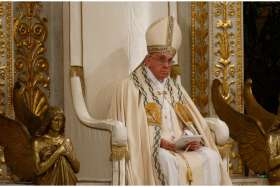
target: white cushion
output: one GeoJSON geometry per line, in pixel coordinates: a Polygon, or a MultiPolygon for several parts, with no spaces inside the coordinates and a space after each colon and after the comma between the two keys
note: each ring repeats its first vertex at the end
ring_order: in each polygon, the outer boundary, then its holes
{"type": "Polygon", "coordinates": [[[223,145],[228,141],[229,137],[229,129],[225,122],[223,121],[218,118],[212,118],[208,117],[210,118],[205,118],[209,127],[215,134],[215,138],[216,144],[221,145],[223,145]]]}
{"type": "Polygon", "coordinates": [[[112,144],[115,145],[123,146],[127,145],[127,129],[123,123],[119,121],[114,121],[115,124],[113,125],[112,134],[112,144]]]}

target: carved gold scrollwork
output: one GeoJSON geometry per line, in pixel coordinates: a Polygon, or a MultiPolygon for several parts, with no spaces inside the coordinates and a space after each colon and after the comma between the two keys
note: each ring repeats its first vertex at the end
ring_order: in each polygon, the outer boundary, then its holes
{"type": "Polygon", "coordinates": [[[243,81],[244,83],[243,76],[243,44],[242,40],[243,34],[243,29],[242,31],[243,26],[242,19],[243,21],[242,12],[242,3],[240,2],[236,2],[236,61],[237,68],[236,66],[237,77],[236,94],[236,103],[237,107],[236,108],[239,112],[243,112],[244,111],[244,107],[243,92],[243,81]]]}
{"type": "Polygon", "coordinates": [[[12,93],[13,79],[14,73],[13,75],[12,53],[12,41],[11,37],[12,29],[11,24],[12,26],[12,18],[11,20],[12,12],[12,2],[0,2],[0,113],[11,117],[13,116],[12,99],[12,93]]]}
{"type": "MultiPolygon", "coordinates": [[[[242,19],[241,15],[242,7],[242,2],[217,2],[213,3],[214,25],[216,29],[214,33],[214,47],[215,49],[214,54],[216,58],[214,67],[213,68],[213,73],[214,77],[219,78],[222,84],[221,92],[224,99],[233,107],[240,112],[243,112],[243,99],[242,95],[243,91],[243,64],[242,31],[242,19]]],[[[231,176],[243,176],[243,164],[240,158],[239,154],[238,145],[233,141],[232,153],[230,159],[230,172],[231,176]]]]}
{"type": "Polygon", "coordinates": [[[6,2],[6,6],[5,8],[7,12],[6,17],[6,29],[7,33],[6,38],[7,38],[6,47],[7,52],[6,57],[7,62],[6,63],[7,68],[6,70],[7,74],[6,76],[8,93],[7,102],[7,116],[12,117],[14,117],[13,105],[12,100],[13,99],[12,97],[14,78],[14,68],[12,50],[12,29],[13,31],[12,24],[13,21],[12,18],[13,11],[12,6],[12,2],[6,2]]]}
{"type": "Polygon", "coordinates": [[[235,15],[234,2],[220,2],[215,4],[215,17],[222,17],[216,21],[216,26],[218,30],[219,30],[215,36],[216,40],[215,47],[218,48],[215,54],[218,58],[218,62],[215,65],[215,76],[220,78],[222,81],[222,94],[225,100],[229,103],[233,102],[234,97],[230,91],[231,85],[235,83],[235,80],[230,79],[235,77],[235,66],[232,62],[232,56],[235,55],[234,52],[233,46],[235,43],[234,36],[233,32],[230,32],[229,29],[232,28],[232,22],[229,18],[235,15]]]}
{"type": "Polygon", "coordinates": [[[6,95],[5,85],[6,73],[6,65],[1,65],[0,68],[0,91],[1,89],[0,94],[0,114],[5,114],[5,110],[6,100],[5,101],[6,95]]]}
{"type": "MultiPolygon", "coordinates": [[[[12,7],[12,3],[10,2],[0,2],[0,114],[6,115],[11,117],[12,116],[11,111],[12,107],[11,102],[11,96],[10,98],[11,92],[12,83],[13,78],[12,63],[11,39],[10,35],[11,31],[11,21],[12,7]]],[[[0,180],[4,179],[5,180],[10,178],[7,174],[5,162],[4,152],[4,148],[0,146],[0,180]]]]}
{"type": "Polygon", "coordinates": [[[5,110],[5,96],[6,98],[5,89],[5,82],[6,69],[6,65],[2,65],[4,64],[5,52],[6,52],[5,48],[6,40],[6,36],[3,26],[4,28],[3,18],[4,20],[4,4],[2,1],[0,4],[0,56],[1,60],[0,73],[0,113],[3,114],[5,110]]]}
{"type": "Polygon", "coordinates": [[[196,2],[192,4],[192,61],[192,97],[194,101],[198,107],[203,116],[207,116],[209,108],[208,107],[208,95],[207,91],[208,85],[208,31],[208,3],[204,2],[196,2]]]}
{"type": "Polygon", "coordinates": [[[5,57],[5,53],[6,37],[5,37],[6,35],[3,28],[4,27],[3,24],[4,24],[3,21],[4,21],[3,19],[4,17],[2,16],[6,15],[4,13],[4,4],[2,3],[0,3],[0,18],[1,16],[0,23],[0,54],[2,58],[5,57]]]}
{"type": "MultiPolygon", "coordinates": [[[[49,83],[50,79],[49,74],[49,66],[48,61],[45,56],[46,50],[47,50],[44,44],[47,38],[48,32],[46,23],[48,19],[40,17],[40,12],[42,7],[41,3],[35,2],[25,2],[23,3],[19,3],[17,7],[18,13],[15,20],[14,40],[16,45],[15,56],[15,66],[17,73],[17,77],[20,82],[25,86],[26,94],[25,98],[30,108],[33,110],[32,106],[36,106],[34,96],[44,94],[49,95],[49,83]]],[[[36,110],[34,107],[34,111],[36,110]]]]}

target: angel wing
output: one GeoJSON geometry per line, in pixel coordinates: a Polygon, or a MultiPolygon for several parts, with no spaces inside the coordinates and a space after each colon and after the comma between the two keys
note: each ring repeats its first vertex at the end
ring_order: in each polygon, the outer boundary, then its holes
{"type": "Polygon", "coordinates": [[[42,124],[42,121],[49,106],[48,105],[46,97],[39,89],[32,90],[29,94],[26,94],[25,87],[21,86],[19,82],[16,82],[14,86],[13,93],[14,108],[16,119],[24,124],[28,130],[32,137],[38,129],[39,129],[42,124]]]}
{"type": "Polygon", "coordinates": [[[246,162],[249,168],[258,173],[262,173],[267,172],[269,168],[269,164],[268,160],[269,156],[267,149],[266,140],[266,134],[264,130],[260,121],[253,117],[245,114],[240,113],[235,110],[229,105],[225,101],[220,93],[219,89],[221,84],[219,80],[215,79],[212,85],[212,97],[213,105],[215,109],[216,113],[222,120],[226,122],[229,128],[230,132],[230,136],[234,139],[239,143],[239,152],[242,160],[246,162]]]}
{"type": "Polygon", "coordinates": [[[260,105],[256,100],[252,92],[251,85],[252,87],[252,81],[251,79],[247,79],[245,83],[244,92],[244,97],[246,110],[248,114],[248,115],[253,116],[259,120],[260,120],[265,131],[266,132],[268,132],[269,128],[270,130],[272,126],[280,123],[280,117],[274,114],[269,112],[260,105]]]}
{"type": "Polygon", "coordinates": [[[32,180],[35,175],[35,163],[33,157],[33,152],[31,140],[31,136],[25,128],[20,122],[10,119],[0,114],[0,145],[4,147],[4,153],[7,166],[12,170],[10,171],[21,179],[21,180],[26,181],[32,180]]]}

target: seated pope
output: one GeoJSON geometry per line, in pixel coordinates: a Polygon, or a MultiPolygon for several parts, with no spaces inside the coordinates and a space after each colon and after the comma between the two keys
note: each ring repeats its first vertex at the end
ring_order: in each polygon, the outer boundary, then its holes
{"type": "Polygon", "coordinates": [[[218,152],[216,145],[206,121],[199,112],[195,105],[185,90],[177,80],[170,77],[170,74],[174,56],[180,45],[182,36],[179,26],[173,17],[165,17],[153,23],[148,29],[146,33],[146,40],[148,53],[141,64],[132,72],[128,78],[124,80],[119,84],[113,97],[110,112],[110,117],[123,122],[127,128],[128,140],[128,147],[130,159],[126,163],[126,181],[130,185],[231,185],[230,178],[218,152]],[[199,137],[189,141],[183,142],[183,146],[178,146],[176,142],[181,138],[186,137],[199,137]]]}

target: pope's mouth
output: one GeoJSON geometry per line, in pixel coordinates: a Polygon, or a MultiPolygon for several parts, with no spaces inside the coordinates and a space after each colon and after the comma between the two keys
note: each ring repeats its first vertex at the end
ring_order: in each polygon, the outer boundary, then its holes
{"type": "Polygon", "coordinates": [[[162,71],[161,74],[164,75],[169,75],[170,72],[168,71],[162,71]]]}

